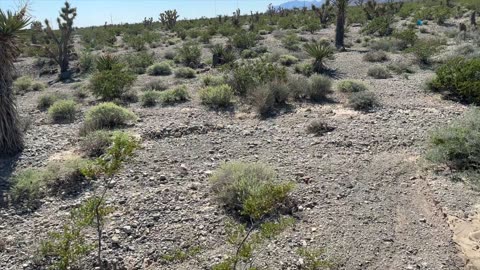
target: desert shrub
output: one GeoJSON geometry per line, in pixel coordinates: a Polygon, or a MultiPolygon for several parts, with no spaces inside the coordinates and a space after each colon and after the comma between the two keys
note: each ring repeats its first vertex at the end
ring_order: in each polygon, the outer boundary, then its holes
{"type": "Polygon", "coordinates": [[[228,83],[237,94],[244,96],[248,91],[253,89],[260,84],[275,80],[285,80],[287,77],[286,69],[271,63],[269,63],[262,59],[250,61],[235,65],[232,69],[227,79],[228,83]]]}
{"type": "Polygon", "coordinates": [[[477,170],[480,168],[480,135],[480,111],[478,108],[472,108],[464,114],[464,116],[443,127],[439,128],[432,133],[430,139],[430,149],[427,156],[430,160],[448,165],[449,167],[462,170],[468,170],[472,169],[477,170]]]}
{"type": "Polygon", "coordinates": [[[88,97],[89,93],[89,90],[87,85],[84,85],[82,84],[77,87],[74,87],[74,94],[73,92],[74,97],[75,97],[80,100],[85,98],[88,97]]]}
{"type": "Polygon", "coordinates": [[[369,68],[367,74],[372,77],[376,79],[386,79],[391,77],[391,75],[389,71],[384,67],[380,66],[374,66],[370,68],[369,68]]]}
{"type": "Polygon", "coordinates": [[[407,30],[399,31],[395,32],[393,35],[396,39],[400,40],[402,44],[399,49],[404,49],[410,46],[412,46],[417,42],[418,38],[418,37],[414,29],[405,29],[407,30]]]}
{"type": "Polygon", "coordinates": [[[34,81],[31,86],[31,90],[34,91],[41,91],[45,90],[46,86],[44,83],[36,81],[34,81]]]}
{"type": "Polygon", "coordinates": [[[332,59],[334,55],[334,51],[333,49],[328,43],[324,42],[311,42],[313,43],[308,43],[304,45],[305,50],[310,56],[314,58],[313,65],[312,63],[313,71],[319,73],[325,71],[326,67],[324,63],[325,59],[332,59]]]}
{"type": "Polygon", "coordinates": [[[232,104],[232,100],[234,93],[232,89],[229,85],[223,84],[224,85],[206,87],[200,90],[199,94],[202,104],[215,108],[226,107],[230,106],[232,104]]]}
{"type": "Polygon", "coordinates": [[[72,100],[60,100],[56,101],[50,106],[48,110],[48,114],[50,118],[53,122],[72,122],[74,121],[77,110],[77,104],[72,100]]]}
{"type": "Polygon", "coordinates": [[[282,55],[281,57],[280,55],[279,61],[282,65],[286,66],[290,66],[298,62],[299,60],[295,56],[289,55],[282,55]]]}
{"type": "Polygon", "coordinates": [[[151,66],[154,62],[154,55],[155,54],[144,51],[143,52],[131,53],[126,54],[123,58],[123,61],[127,66],[130,71],[136,74],[144,74],[146,71],[147,67],[151,66]]]}
{"type": "Polygon", "coordinates": [[[44,94],[40,96],[37,102],[37,108],[40,110],[46,110],[51,106],[58,100],[64,99],[67,98],[63,95],[58,94],[54,93],[47,93],[49,94],[44,94]]]}
{"type": "Polygon", "coordinates": [[[480,104],[480,81],[479,77],[480,71],[480,59],[476,58],[471,59],[455,58],[450,60],[436,70],[436,77],[429,83],[429,87],[432,91],[441,92],[450,97],[453,97],[471,103],[480,104]]]}
{"type": "Polygon", "coordinates": [[[127,46],[133,49],[138,52],[146,49],[145,44],[146,42],[142,35],[124,35],[123,40],[127,46]]]}
{"type": "Polygon", "coordinates": [[[170,60],[176,59],[175,58],[177,54],[175,51],[171,50],[167,51],[166,51],[164,55],[164,58],[170,60]]]}
{"type": "Polygon", "coordinates": [[[170,64],[166,62],[161,62],[148,67],[147,69],[147,73],[150,75],[155,76],[164,76],[172,74],[172,70],[170,64]]]}
{"type": "Polygon", "coordinates": [[[115,65],[110,69],[106,69],[95,73],[90,80],[90,89],[93,95],[101,98],[105,100],[112,100],[117,98],[121,98],[129,89],[133,84],[136,79],[136,77],[132,74],[119,65],[115,65]]]}
{"type": "Polygon", "coordinates": [[[39,201],[44,195],[46,191],[45,190],[44,172],[42,170],[29,168],[19,172],[17,175],[13,176],[12,181],[12,186],[10,190],[10,194],[12,202],[23,206],[29,208],[34,208],[38,207],[40,203],[39,201]]]}
{"type": "Polygon", "coordinates": [[[222,165],[211,177],[212,189],[218,200],[226,209],[236,214],[252,220],[259,220],[266,216],[277,214],[289,206],[289,194],[293,188],[293,184],[279,180],[278,179],[273,169],[259,163],[230,162],[222,165]]]}
{"type": "Polygon", "coordinates": [[[58,195],[62,195],[63,196],[73,194],[80,190],[81,184],[86,179],[82,171],[87,165],[87,161],[83,159],[76,157],[70,157],[65,160],[49,162],[46,167],[44,173],[44,179],[46,187],[48,190],[49,194],[58,195]]]}
{"type": "Polygon", "coordinates": [[[251,48],[255,46],[256,44],[256,34],[252,32],[242,31],[238,32],[240,33],[235,34],[231,40],[231,43],[237,48],[242,50],[251,48]]]}
{"type": "Polygon", "coordinates": [[[416,42],[414,46],[410,47],[407,51],[413,53],[417,60],[420,64],[428,65],[431,64],[431,57],[437,53],[438,53],[443,42],[442,40],[434,39],[421,39],[416,42]]]}
{"type": "Polygon", "coordinates": [[[258,56],[256,52],[250,49],[246,49],[241,52],[241,57],[245,59],[249,59],[256,58],[258,56]]]}
{"type": "Polygon", "coordinates": [[[290,94],[290,96],[294,99],[299,100],[304,99],[307,93],[306,89],[310,89],[310,83],[308,79],[302,76],[292,76],[288,78],[287,82],[287,86],[289,90],[290,94]]]}
{"type": "Polygon", "coordinates": [[[282,42],[283,46],[289,50],[293,51],[297,51],[300,50],[299,44],[300,42],[298,35],[295,33],[289,33],[283,37],[282,42]]]}
{"type": "Polygon", "coordinates": [[[95,65],[96,69],[98,72],[112,70],[116,68],[123,68],[123,66],[121,62],[119,57],[109,54],[105,54],[107,55],[102,55],[96,58],[95,65]]]}
{"type": "Polygon", "coordinates": [[[396,39],[384,38],[380,38],[382,39],[377,39],[370,42],[369,44],[369,48],[376,51],[394,52],[402,48],[403,44],[402,46],[400,43],[401,42],[396,39]]]}
{"type": "Polygon", "coordinates": [[[196,73],[194,69],[187,67],[182,67],[175,70],[175,77],[180,78],[188,78],[186,79],[194,78],[196,77],[196,73]]]}
{"type": "Polygon", "coordinates": [[[306,129],[308,133],[314,134],[318,136],[324,135],[324,134],[334,130],[334,128],[330,127],[326,122],[318,120],[315,120],[308,124],[307,129],[306,129]]]}
{"type": "Polygon", "coordinates": [[[274,109],[278,105],[286,103],[290,95],[290,90],[287,84],[282,80],[275,80],[259,85],[255,88],[249,92],[249,97],[253,106],[259,115],[264,116],[268,116],[274,109]]]}
{"type": "Polygon", "coordinates": [[[380,36],[387,36],[391,34],[392,34],[393,30],[391,26],[392,20],[387,16],[379,16],[370,21],[362,30],[362,32],[368,34],[368,35],[372,35],[376,34],[380,36]]]}
{"type": "Polygon", "coordinates": [[[206,76],[202,78],[202,82],[204,86],[217,86],[225,84],[225,79],[223,76],[219,76],[207,75],[206,76]]]}
{"type": "Polygon", "coordinates": [[[363,91],[361,92],[357,92],[351,93],[351,94],[348,98],[348,105],[355,110],[364,111],[368,111],[378,105],[378,103],[375,94],[371,92],[367,91],[363,91]]]}
{"type": "Polygon", "coordinates": [[[415,71],[410,64],[404,61],[395,61],[387,66],[387,68],[397,74],[410,73],[415,73],[415,71]]]}
{"type": "Polygon", "coordinates": [[[308,63],[302,63],[304,64],[299,64],[295,65],[294,70],[296,73],[301,74],[308,77],[309,76],[310,76],[314,73],[312,64],[308,63]]]}
{"type": "Polygon", "coordinates": [[[322,75],[313,75],[310,79],[310,86],[307,90],[306,96],[312,101],[318,102],[326,99],[327,95],[331,93],[332,91],[332,84],[331,80],[327,77],[322,75]]]}
{"type": "Polygon", "coordinates": [[[79,146],[81,151],[87,155],[85,156],[92,157],[98,157],[105,153],[106,149],[111,145],[112,141],[112,133],[108,131],[102,130],[98,130],[93,132],[86,135],[86,137],[81,140],[79,146]]]}
{"type": "Polygon", "coordinates": [[[221,44],[216,44],[211,47],[212,56],[212,65],[214,66],[226,64],[234,61],[236,57],[232,46],[226,45],[228,46],[224,46],[221,44]]]}
{"type": "Polygon", "coordinates": [[[346,80],[345,80],[338,83],[337,86],[338,91],[346,93],[350,93],[366,91],[368,89],[367,88],[363,83],[354,81],[346,80]]]}
{"type": "Polygon", "coordinates": [[[202,54],[200,46],[196,43],[188,42],[190,43],[184,43],[182,47],[178,48],[177,53],[179,58],[181,62],[187,66],[192,68],[196,68],[200,63],[200,59],[202,54]]]}
{"type": "Polygon", "coordinates": [[[369,51],[363,56],[363,60],[365,61],[372,62],[383,62],[388,60],[389,59],[387,54],[383,51],[369,51]]]}
{"type": "Polygon", "coordinates": [[[115,104],[110,102],[102,103],[98,105],[93,107],[86,113],[84,123],[82,127],[80,132],[83,136],[93,131],[103,129],[113,129],[125,125],[130,121],[133,121],[137,119],[136,115],[130,111],[115,104]]]}
{"type": "Polygon", "coordinates": [[[79,61],[79,65],[81,73],[85,74],[93,72],[95,69],[96,58],[95,57],[91,52],[87,51],[84,51],[80,56],[79,61]]]}
{"type": "Polygon", "coordinates": [[[16,93],[17,92],[26,92],[31,91],[31,87],[33,83],[33,79],[31,77],[25,76],[24,76],[17,78],[13,83],[13,87],[16,93]]]}
{"type": "Polygon", "coordinates": [[[141,101],[142,106],[146,107],[150,107],[155,106],[158,102],[160,95],[161,92],[157,91],[148,91],[144,92],[140,99],[141,101]]]}
{"type": "Polygon", "coordinates": [[[155,81],[151,81],[146,84],[143,89],[145,91],[163,91],[168,89],[168,86],[161,80],[153,80],[155,81]]]}
{"type": "Polygon", "coordinates": [[[162,104],[173,105],[171,104],[181,103],[186,101],[190,98],[189,97],[188,91],[186,86],[179,86],[179,87],[161,92],[159,98],[162,104]]]}

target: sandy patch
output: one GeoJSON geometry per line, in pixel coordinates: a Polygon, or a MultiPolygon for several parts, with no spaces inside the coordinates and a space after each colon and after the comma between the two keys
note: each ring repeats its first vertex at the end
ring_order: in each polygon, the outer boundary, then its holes
{"type": "Polygon", "coordinates": [[[449,225],[453,232],[453,241],[457,244],[461,251],[466,264],[466,269],[471,270],[480,270],[480,205],[478,205],[476,214],[466,219],[462,219],[454,216],[448,216],[448,221],[449,225]]]}

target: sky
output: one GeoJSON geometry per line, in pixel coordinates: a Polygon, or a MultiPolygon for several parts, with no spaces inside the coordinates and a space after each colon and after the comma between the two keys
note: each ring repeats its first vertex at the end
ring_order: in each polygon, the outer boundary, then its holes
{"type": "MultiPolygon", "coordinates": [[[[69,0],[71,6],[76,7],[78,14],[74,25],[78,27],[83,27],[95,25],[102,25],[107,21],[115,24],[122,23],[137,23],[143,21],[144,17],[152,17],[157,21],[161,12],[171,9],[176,9],[181,19],[186,18],[214,17],[217,15],[231,15],[239,7],[242,14],[248,14],[252,11],[266,11],[269,2],[276,6],[289,0],[69,0]]],[[[51,21],[56,21],[60,9],[64,4],[64,0],[29,0],[30,6],[30,12],[33,19],[43,21],[48,18],[51,21]]],[[[15,9],[23,0],[0,0],[0,9],[5,10],[15,9]]]]}

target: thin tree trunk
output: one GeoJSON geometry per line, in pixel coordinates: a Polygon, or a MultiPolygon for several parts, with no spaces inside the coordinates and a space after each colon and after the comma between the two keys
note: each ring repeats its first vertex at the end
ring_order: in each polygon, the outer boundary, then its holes
{"type": "Polygon", "coordinates": [[[345,29],[346,11],[347,1],[345,0],[338,0],[337,9],[337,13],[336,32],[335,45],[337,49],[343,50],[344,48],[344,37],[345,29]]]}

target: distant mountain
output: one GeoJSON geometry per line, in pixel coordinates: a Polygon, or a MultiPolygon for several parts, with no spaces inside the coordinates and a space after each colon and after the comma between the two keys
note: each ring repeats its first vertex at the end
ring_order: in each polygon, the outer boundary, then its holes
{"type": "Polygon", "coordinates": [[[324,2],[323,0],[319,1],[303,1],[297,0],[295,1],[291,1],[275,6],[275,8],[292,9],[296,8],[301,9],[304,7],[306,7],[310,9],[312,5],[318,6],[319,7],[324,2]]]}

